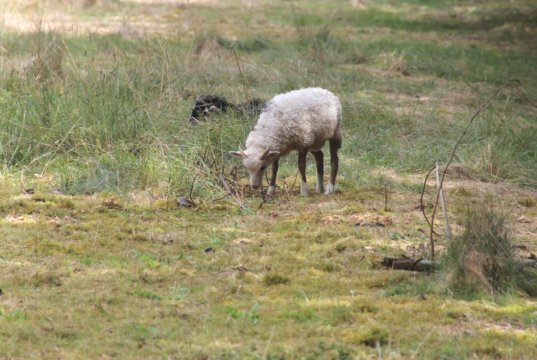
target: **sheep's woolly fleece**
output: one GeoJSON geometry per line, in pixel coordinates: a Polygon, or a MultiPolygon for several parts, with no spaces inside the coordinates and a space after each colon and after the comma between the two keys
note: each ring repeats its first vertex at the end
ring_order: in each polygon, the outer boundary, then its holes
{"type": "Polygon", "coordinates": [[[284,156],[293,150],[306,151],[319,150],[328,139],[340,137],[339,133],[341,124],[341,104],[337,96],[327,90],[319,88],[305,88],[278,95],[268,102],[256,125],[247,138],[245,152],[248,156],[259,157],[267,149],[280,152],[280,157],[284,156]]]}

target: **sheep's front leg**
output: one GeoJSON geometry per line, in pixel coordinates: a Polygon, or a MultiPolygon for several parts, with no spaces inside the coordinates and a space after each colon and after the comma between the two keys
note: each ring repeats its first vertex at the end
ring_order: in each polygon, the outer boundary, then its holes
{"type": "Polygon", "coordinates": [[[301,178],[300,194],[303,195],[307,195],[309,190],[308,187],[306,180],[306,161],[307,151],[305,152],[299,152],[298,157],[298,166],[301,178]]]}
{"type": "Polygon", "coordinates": [[[323,160],[324,155],[321,149],[317,151],[313,151],[312,153],[314,156],[316,161],[317,175],[317,181],[316,192],[321,193],[324,191],[324,186],[323,182],[324,182],[323,178],[324,174],[324,158],[323,160]]]}
{"type": "Polygon", "coordinates": [[[275,192],[275,190],[276,178],[279,164],[278,163],[279,160],[277,158],[272,164],[272,170],[270,182],[269,187],[267,193],[268,196],[272,196],[275,192]]]}

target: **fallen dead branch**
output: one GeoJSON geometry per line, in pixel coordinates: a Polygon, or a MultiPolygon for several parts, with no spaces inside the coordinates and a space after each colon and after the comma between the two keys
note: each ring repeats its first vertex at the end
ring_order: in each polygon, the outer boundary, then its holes
{"type": "MultiPolygon", "coordinates": [[[[422,258],[416,259],[404,257],[392,257],[386,256],[383,260],[381,264],[385,266],[394,270],[402,270],[422,272],[433,272],[440,268],[439,264],[433,261],[429,260],[425,260],[422,258]]],[[[529,256],[529,257],[520,259],[516,261],[519,266],[526,267],[537,267],[537,258],[529,256]]]]}
{"type": "Polygon", "coordinates": [[[423,272],[432,272],[436,270],[439,266],[435,261],[425,260],[421,258],[417,259],[408,258],[404,257],[400,258],[394,257],[384,257],[382,264],[387,267],[391,268],[395,270],[403,270],[423,272]]]}
{"type": "Polygon", "coordinates": [[[529,256],[521,259],[520,262],[523,266],[528,266],[537,267],[537,256],[534,254],[530,254],[529,256]]]}

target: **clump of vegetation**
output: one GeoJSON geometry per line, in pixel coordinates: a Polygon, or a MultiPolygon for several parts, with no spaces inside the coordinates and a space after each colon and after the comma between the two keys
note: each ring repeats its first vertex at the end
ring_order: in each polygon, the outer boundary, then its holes
{"type": "Polygon", "coordinates": [[[388,341],[389,335],[388,331],[385,328],[374,327],[365,332],[361,342],[368,346],[373,347],[381,345],[385,345],[388,341]]]}
{"type": "MultiPolygon", "coordinates": [[[[437,290],[435,275],[380,269],[379,258],[401,252],[412,256],[426,250],[421,210],[415,207],[423,173],[433,161],[445,162],[475,109],[507,79],[521,79],[520,84],[504,88],[472,124],[455,154],[462,190],[450,186],[448,206],[455,215],[467,199],[476,200],[488,188],[501,191],[501,201],[516,219],[517,253],[535,253],[537,158],[535,115],[537,42],[533,0],[479,2],[404,0],[367,1],[355,7],[348,2],[252,2],[246,7],[241,1],[193,2],[179,6],[170,2],[82,0],[2,0],[8,16],[0,29],[0,350],[4,358],[152,358],[160,356],[191,358],[307,358],[311,359],[394,358],[537,358],[537,304],[514,291],[492,304],[478,298],[463,302],[437,290]],[[327,88],[339,96],[343,105],[344,139],[340,157],[341,191],[329,196],[297,197],[296,153],[279,162],[280,190],[272,200],[249,188],[246,169],[227,153],[242,146],[257,117],[235,111],[215,113],[195,126],[189,122],[193,101],[201,94],[222,95],[234,104],[312,85],[327,88]],[[176,207],[175,198],[194,199],[197,208],[176,207]],[[388,215],[382,226],[363,226],[362,218],[374,223],[388,215]],[[32,31],[32,23],[41,17],[44,24],[32,31]],[[477,179],[502,183],[484,185],[477,179]]],[[[519,268],[516,262],[502,288],[536,293],[535,268],[519,268]]],[[[310,162],[308,183],[314,183],[315,164],[310,162]]]]}
{"type": "Polygon", "coordinates": [[[286,277],[278,274],[276,274],[269,273],[265,275],[263,279],[263,283],[267,286],[269,286],[281,284],[285,284],[289,282],[289,278],[286,277]]]}
{"type": "Polygon", "coordinates": [[[532,294],[531,287],[525,276],[532,276],[529,272],[521,271],[520,266],[516,259],[513,249],[510,231],[506,224],[507,218],[506,214],[496,209],[492,204],[485,203],[469,207],[465,215],[464,232],[453,239],[448,248],[445,260],[449,277],[449,284],[455,290],[467,293],[475,293],[484,290],[503,293],[518,287],[532,294]]]}

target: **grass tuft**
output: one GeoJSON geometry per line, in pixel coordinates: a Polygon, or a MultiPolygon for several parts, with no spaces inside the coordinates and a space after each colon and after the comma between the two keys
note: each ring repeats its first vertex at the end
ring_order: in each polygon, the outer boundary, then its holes
{"type": "MultiPolygon", "coordinates": [[[[3,0],[7,13],[0,29],[0,349],[5,358],[154,358],[165,354],[172,358],[292,358],[319,359],[388,358],[537,358],[536,305],[526,297],[535,293],[535,269],[505,268],[502,276],[487,271],[505,252],[493,252],[476,240],[491,229],[502,235],[495,221],[484,223],[459,246],[458,268],[477,282],[474,299],[453,298],[439,285],[437,276],[384,269],[378,262],[385,256],[397,254],[415,257],[427,251],[426,233],[418,204],[423,171],[446,160],[475,108],[500,84],[517,77],[521,86],[505,88],[472,125],[456,153],[456,174],[449,174],[446,184],[449,210],[457,216],[468,200],[476,201],[490,189],[500,194],[502,204],[516,220],[506,237],[517,240],[517,254],[535,254],[537,166],[535,110],[537,47],[535,7],[532,0],[474,2],[417,0],[345,1],[193,1],[179,6],[169,1],[3,0]],[[234,111],[218,113],[193,126],[188,119],[196,96],[216,93],[236,104],[255,97],[267,100],[278,93],[309,86],[325,87],[340,96],[343,107],[343,141],[336,193],[299,197],[296,153],[281,160],[276,194],[271,200],[248,188],[245,167],[226,153],[243,145],[257,118],[234,111]],[[41,31],[13,30],[44,14],[41,31]],[[177,207],[175,198],[194,199],[196,208],[177,207]],[[488,303],[490,290],[509,293],[488,303]],[[221,175],[230,186],[234,199],[222,187],[221,175]]],[[[310,186],[315,183],[315,163],[309,156],[307,173],[310,186]]],[[[325,181],[330,166],[325,146],[325,181]]]]}
{"type": "Polygon", "coordinates": [[[535,272],[531,270],[523,270],[517,262],[513,249],[512,236],[507,225],[507,214],[497,210],[492,204],[487,202],[482,204],[469,206],[466,212],[463,234],[456,236],[448,246],[444,259],[449,277],[450,287],[462,293],[478,293],[482,291],[490,292],[493,296],[495,292],[505,293],[518,286],[530,295],[535,295],[535,286],[531,286],[535,277],[535,272]]]}
{"type": "Polygon", "coordinates": [[[286,284],[290,281],[288,277],[283,276],[279,274],[271,273],[267,273],[263,278],[263,282],[265,286],[270,286],[282,284],[286,284]]]}

